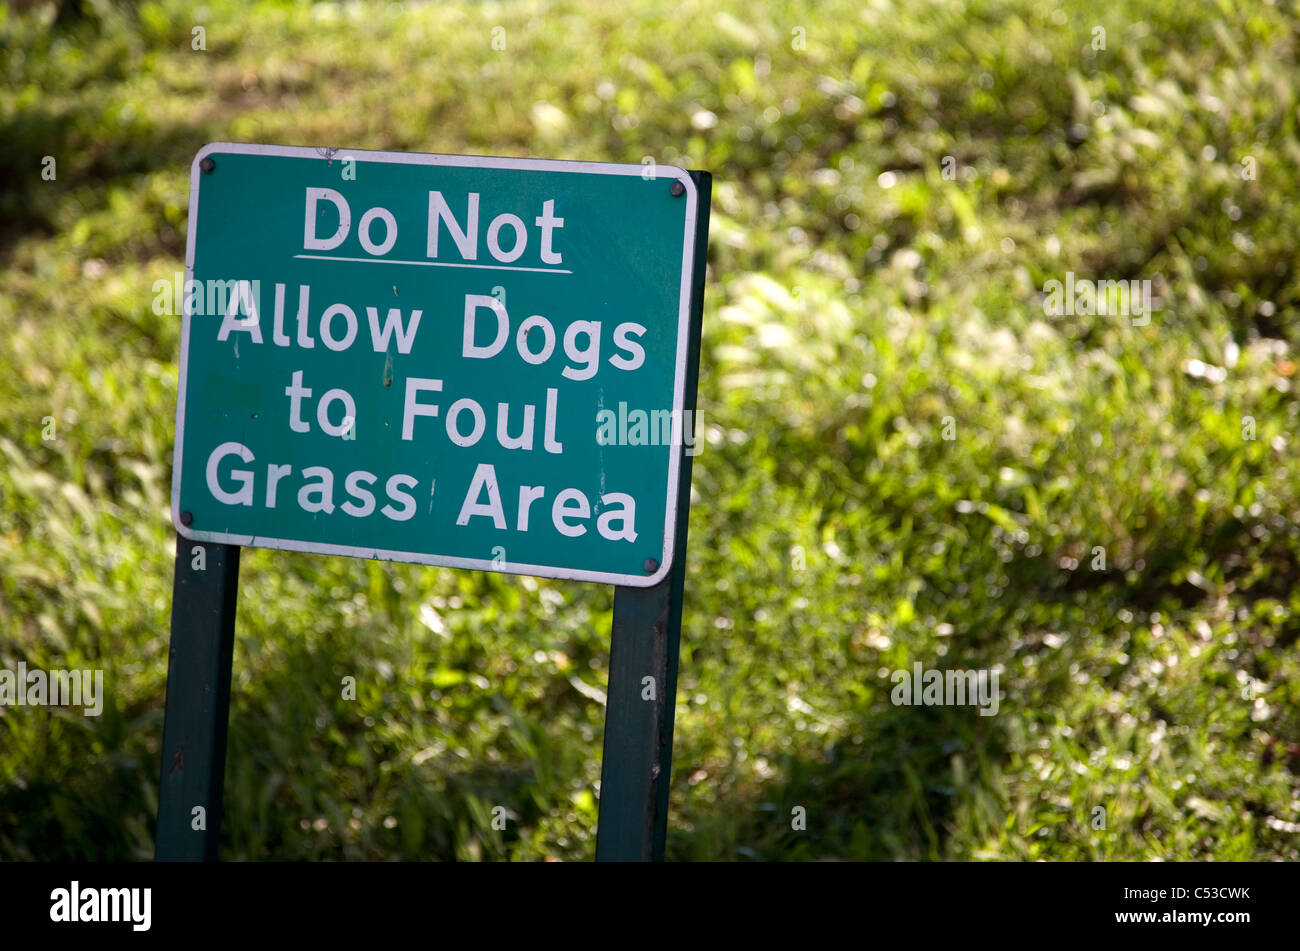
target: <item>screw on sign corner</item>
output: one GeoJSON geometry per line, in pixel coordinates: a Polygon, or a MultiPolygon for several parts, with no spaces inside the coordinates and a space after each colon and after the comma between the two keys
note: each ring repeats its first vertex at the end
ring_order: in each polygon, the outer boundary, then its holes
{"type": "Polygon", "coordinates": [[[205,157],[200,162],[200,170],[205,174],[211,174],[215,168],[215,161],[210,157],[205,157]]]}
{"type": "Polygon", "coordinates": [[[183,511],[180,516],[180,522],[187,527],[193,524],[193,514],[189,511],[183,511]]]}
{"type": "Polygon", "coordinates": [[[659,568],[659,562],[652,558],[647,558],[644,563],[644,569],[647,574],[652,574],[659,568]]]}
{"type": "Polygon", "coordinates": [[[674,180],[670,186],[670,194],[674,197],[680,197],[685,194],[685,186],[680,180],[674,180]]]}

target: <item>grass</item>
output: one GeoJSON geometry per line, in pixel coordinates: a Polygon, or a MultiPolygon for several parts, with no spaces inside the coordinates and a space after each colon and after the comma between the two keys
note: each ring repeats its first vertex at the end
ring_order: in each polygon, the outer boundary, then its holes
{"type": "MultiPolygon", "coordinates": [[[[52,29],[50,5],[0,13],[0,667],[103,667],[105,713],[0,706],[0,858],[150,858],[157,793],[174,539],[167,512],[180,319],[152,314],[153,283],[183,268],[189,160],[210,140],[680,164],[716,175],[700,393],[706,443],[695,472],[668,849],[671,859],[1300,859],[1300,455],[1296,453],[1297,235],[1297,14],[1292,2],[1187,4],[1161,0],[755,3],[326,4],[162,1],[125,11],[106,2],[83,24],[52,29]],[[1087,278],[1151,280],[1159,308],[1144,327],[1122,317],[1046,316],[1042,288],[1070,271],[1087,278]],[[999,671],[1000,710],[892,705],[889,672],[914,665],[999,671]]],[[[588,859],[593,857],[612,590],[596,586],[246,549],[242,567],[222,850],[225,859],[588,859]]]]}

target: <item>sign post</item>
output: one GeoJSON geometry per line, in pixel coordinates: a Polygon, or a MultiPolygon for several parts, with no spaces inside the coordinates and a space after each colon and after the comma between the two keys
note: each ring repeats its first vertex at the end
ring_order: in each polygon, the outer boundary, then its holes
{"type": "MultiPolygon", "coordinates": [[[[684,453],[680,478],[675,550],[680,553],[669,577],[651,589],[617,587],[615,594],[596,856],[598,861],[662,861],[664,856],[685,572],[692,455],[684,453]]],[[[703,197],[697,228],[686,394],[690,410],[695,411],[705,276],[711,175],[706,172],[691,172],[703,197]]]]}
{"type": "Polygon", "coordinates": [[[216,860],[220,828],[240,549],[234,546],[194,544],[181,536],[177,542],[159,804],[156,856],[159,860],[216,860]]]}
{"type": "Polygon", "coordinates": [[[157,857],[213,858],[219,825],[239,546],[256,546],[616,584],[598,858],[662,857],[679,635],[711,177],[677,168],[226,144],[204,146],[192,168],[186,279],[176,296],[184,311],[171,508],[178,542],[157,857]]]}

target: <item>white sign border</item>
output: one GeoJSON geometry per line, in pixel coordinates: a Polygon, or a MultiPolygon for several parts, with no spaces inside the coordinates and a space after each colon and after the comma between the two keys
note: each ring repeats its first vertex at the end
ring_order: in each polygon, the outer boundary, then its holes
{"type": "MultiPolygon", "coordinates": [[[[682,447],[671,447],[663,548],[659,566],[653,573],[640,575],[570,569],[508,562],[496,566],[491,560],[464,558],[195,530],[183,525],[180,519],[180,492],[191,314],[190,296],[182,293],[184,302],[171,497],[171,522],[180,536],[192,541],[356,557],[455,568],[465,568],[565,580],[584,581],[632,587],[654,587],[669,574],[675,554],[677,506],[682,447]]],[[[192,161],[186,249],[186,282],[193,280],[202,160],[212,154],[247,154],[279,157],[348,159],[383,164],[408,164],[569,173],[643,176],[645,165],[343,149],[327,150],[310,147],[215,142],[204,145],[192,161]]],[[[655,180],[680,181],[685,189],[686,209],[680,291],[674,394],[674,418],[682,418],[691,314],[691,298],[699,193],[688,172],[676,166],[655,166],[655,180]]]]}

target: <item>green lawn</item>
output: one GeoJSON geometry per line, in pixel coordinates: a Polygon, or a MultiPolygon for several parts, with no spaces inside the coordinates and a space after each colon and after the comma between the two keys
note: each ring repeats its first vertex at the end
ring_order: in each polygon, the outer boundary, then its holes
{"type": "MultiPolygon", "coordinates": [[[[167,0],[53,30],[50,5],[0,18],[0,667],[103,667],[105,712],[0,707],[0,858],[147,858],[152,856],[175,538],[168,513],[180,319],[152,313],[153,284],[183,270],[189,164],[201,144],[215,140],[687,165],[715,174],[700,397],[706,448],[696,458],[668,849],[673,859],[1300,859],[1300,454],[1297,449],[1300,22],[1293,2],[831,0],[827,2],[347,4],[167,0]],[[917,664],[999,672],[1000,710],[893,705],[890,672],[917,664]],[[1044,285],[1067,278],[1152,281],[1151,320],[1045,313],[1044,285]]],[[[590,859],[594,851],[612,588],[249,549],[244,551],[226,785],[223,858],[590,859]],[[491,828],[496,805],[511,816],[505,832],[491,828]],[[341,698],[345,676],[357,677],[357,700],[341,698]]]]}

